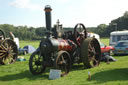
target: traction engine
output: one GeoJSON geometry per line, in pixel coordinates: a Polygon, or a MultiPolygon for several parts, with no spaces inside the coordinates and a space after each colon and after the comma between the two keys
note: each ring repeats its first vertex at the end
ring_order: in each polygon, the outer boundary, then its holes
{"type": "Polygon", "coordinates": [[[48,5],[46,5],[44,11],[45,11],[46,23],[46,29],[47,29],[46,33],[46,37],[41,40],[39,47],[30,57],[29,62],[29,68],[31,73],[34,74],[34,75],[43,73],[46,69],[47,67],[51,67],[62,70],[61,71],[61,76],[63,76],[69,73],[71,66],[75,63],[79,63],[83,62],[85,68],[89,68],[93,67],[98,66],[100,62],[101,54],[100,46],[98,40],[94,37],[88,37],[88,34],[85,27],[82,23],[78,23],[74,28],[73,31],[66,31],[64,32],[61,24],[59,24],[59,20],[58,20],[56,25],[52,28],[51,27],[51,12],[52,10],[50,6],[48,5]]]}
{"type": "Polygon", "coordinates": [[[5,32],[4,31],[0,29],[0,64],[4,65],[7,64],[11,64],[15,62],[17,58],[18,54],[18,51],[17,46],[14,40],[14,37],[12,32],[10,32],[10,38],[6,38],[5,32]]]}

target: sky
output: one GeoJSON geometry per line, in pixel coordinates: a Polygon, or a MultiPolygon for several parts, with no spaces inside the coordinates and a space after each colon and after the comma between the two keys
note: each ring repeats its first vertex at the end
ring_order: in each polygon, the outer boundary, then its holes
{"type": "Polygon", "coordinates": [[[113,20],[121,16],[126,12],[124,11],[128,11],[128,4],[127,6],[128,0],[0,0],[0,24],[11,24],[17,26],[24,25],[36,27],[40,27],[45,26],[45,15],[44,8],[46,5],[50,5],[52,9],[52,26],[54,26],[54,25],[57,21],[59,19],[61,24],[63,24],[63,27],[73,27],[78,23],[82,23],[87,27],[95,27],[99,25],[100,24],[108,24],[113,20]]]}

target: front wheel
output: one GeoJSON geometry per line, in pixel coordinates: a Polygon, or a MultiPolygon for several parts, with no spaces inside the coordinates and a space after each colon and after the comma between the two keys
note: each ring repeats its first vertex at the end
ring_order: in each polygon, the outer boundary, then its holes
{"type": "Polygon", "coordinates": [[[33,53],[32,54],[29,60],[29,68],[30,72],[34,75],[40,74],[44,72],[46,67],[42,65],[43,59],[43,57],[39,54],[40,53],[36,51],[33,53]]]}
{"type": "Polygon", "coordinates": [[[63,76],[69,73],[70,69],[71,61],[69,53],[65,51],[60,51],[58,54],[57,58],[56,59],[56,68],[61,70],[61,76],[63,76]]]}

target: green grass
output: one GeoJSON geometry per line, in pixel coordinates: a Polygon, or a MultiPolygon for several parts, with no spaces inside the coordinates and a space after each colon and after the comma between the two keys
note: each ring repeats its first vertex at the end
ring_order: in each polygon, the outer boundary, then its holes
{"type": "Polygon", "coordinates": [[[109,38],[104,38],[100,40],[102,41],[101,42],[108,46],[109,44],[109,38]]]}
{"type": "MultiPolygon", "coordinates": [[[[54,80],[50,80],[48,79],[49,75],[49,70],[48,70],[43,74],[35,76],[33,75],[29,72],[28,61],[31,54],[28,54],[24,56],[26,59],[26,61],[18,62],[20,61],[15,62],[14,64],[6,65],[1,65],[0,68],[0,85],[128,85],[128,56],[114,56],[117,60],[117,62],[112,62],[109,64],[107,64],[103,62],[101,62],[99,66],[94,68],[88,69],[83,69],[83,65],[82,63],[79,65],[73,65],[73,66],[69,74],[64,77],[62,77],[59,79],[54,80]],[[88,78],[88,71],[90,71],[91,75],[91,81],[87,80],[88,78]]],[[[38,47],[39,43],[39,41],[32,42],[30,41],[22,41],[21,40],[20,45],[24,46],[25,45],[32,44],[33,46],[38,47]]],[[[109,39],[102,39],[105,43],[109,42],[107,40],[109,39]]]]}
{"type": "Polygon", "coordinates": [[[33,47],[38,48],[39,46],[40,40],[36,40],[38,41],[20,41],[20,47],[22,48],[27,45],[32,45],[33,47]]]}

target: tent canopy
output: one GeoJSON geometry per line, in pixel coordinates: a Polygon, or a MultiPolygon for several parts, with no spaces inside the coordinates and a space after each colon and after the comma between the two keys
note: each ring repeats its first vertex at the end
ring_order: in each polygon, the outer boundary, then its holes
{"type": "Polygon", "coordinates": [[[30,45],[26,45],[28,46],[24,46],[23,50],[24,48],[27,52],[28,53],[32,53],[37,50],[32,46],[30,45]]]}

